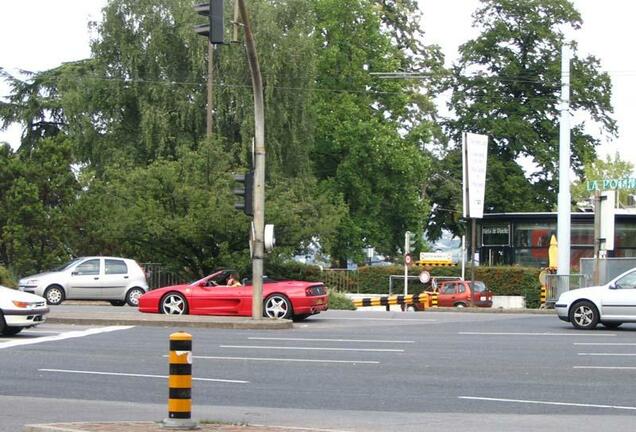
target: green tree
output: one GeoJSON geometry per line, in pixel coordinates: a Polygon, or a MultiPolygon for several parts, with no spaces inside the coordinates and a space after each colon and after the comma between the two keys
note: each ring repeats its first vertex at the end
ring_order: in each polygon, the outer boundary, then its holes
{"type": "MultiPolygon", "coordinates": [[[[449,105],[456,117],[447,124],[450,135],[455,143],[460,143],[463,131],[489,135],[489,161],[485,202],[485,212],[550,210],[557,199],[561,47],[567,42],[564,32],[566,27],[577,31],[581,25],[581,17],[568,0],[482,0],[481,5],[474,14],[474,25],[482,29],[482,34],[460,47],[460,57],[453,70],[452,95],[449,105]],[[536,168],[527,175],[524,167],[532,164],[536,168]]],[[[574,43],[571,70],[571,113],[575,114],[571,137],[572,167],[578,176],[582,174],[584,164],[594,159],[599,138],[588,133],[584,122],[575,122],[583,116],[602,131],[611,135],[616,133],[616,125],[611,116],[611,82],[608,74],[601,71],[599,60],[593,56],[579,57],[574,43]]],[[[444,207],[458,208],[461,195],[444,198],[444,207]]],[[[457,225],[447,218],[441,217],[437,219],[444,226],[457,230],[457,225]]],[[[461,172],[455,167],[444,174],[459,179],[461,172]]]]}
{"type": "Polygon", "coordinates": [[[14,176],[5,192],[1,196],[0,207],[7,209],[0,226],[0,248],[4,255],[3,259],[13,272],[23,275],[49,268],[67,259],[71,254],[68,208],[73,204],[78,190],[78,185],[71,167],[71,145],[61,134],[54,138],[48,138],[40,141],[39,145],[30,152],[23,151],[11,158],[14,176]]]}
{"type": "MultiPolygon", "coordinates": [[[[598,159],[591,162],[584,166],[584,175],[582,179],[573,182],[571,190],[573,203],[579,203],[588,200],[593,196],[593,192],[590,192],[587,187],[587,181],[593,180],[630,178],[634,173],[634,165],[627,161],[622,160],[617,152],[613,158],[608,154],[605,159],[598,159]]],[[[622,206],[627,206],[627,193],[622,193],[618,190],[618,204],[622,206]]]]}

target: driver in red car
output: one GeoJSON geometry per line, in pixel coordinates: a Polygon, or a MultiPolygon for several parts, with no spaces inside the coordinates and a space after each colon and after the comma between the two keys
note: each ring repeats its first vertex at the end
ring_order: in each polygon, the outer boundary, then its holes
{"type": "Polygon", "coordinates": [[[232,273],[228,278],[226,282],[226,285],[232,287],[242,286],[242,285],[239,279],[239,275],[236,273],[232,273]]]}

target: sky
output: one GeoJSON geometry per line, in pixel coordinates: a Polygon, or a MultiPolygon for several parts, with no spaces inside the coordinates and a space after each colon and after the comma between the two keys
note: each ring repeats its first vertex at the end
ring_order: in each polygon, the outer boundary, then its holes
{"type": "MultiPolygon", "coordinates": [[[[10,73],[15,73],[19,70],[42,71],[58,66],[63,62],[85,58],[90,55],[88,21],[101,19],[101,10],[107,0],[1,0],[0,8],[0,65],[10,73]]],[[[579,44],[579,55],[592,54],[601,60],[601,67],[612,77],[614,116],[619,128],[619,136],[616,140],[604,136],[598,149],[599,156],[613,155],[618,152],[623,160],[629,161],[636,166],[636,105],[633,100],[636,95],[636,58],[629,48],[636,39],[636,26],[632,18],[636,15],[636,0],[573,0],[575,7],[582,15],[583,28],[570,36],[579,44]]],[[[434,43],[441,46],[450,65],[456,57],[458,46],[479,33],[471,27],[472,21],[471,14],[479,4],[478,0],[419,0],[425,34],[427,43],[434,43]]],[[[0,132],[0,142],[7,141],[14,147],[18,145],[21,131],[18,125],[0,132]]],[[[7,96],[8,88],[0,82],[0,96],[7,96]]]]}

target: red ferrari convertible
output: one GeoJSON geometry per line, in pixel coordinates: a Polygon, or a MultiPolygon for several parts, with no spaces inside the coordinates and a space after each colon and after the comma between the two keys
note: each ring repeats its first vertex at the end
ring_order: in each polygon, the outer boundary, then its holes
{"type": "MultiPolygon", "coordinates": [[[[232,285],[232,279],[238,279],[235,272],[231,270],[221,270],[193,283],[163,287],[149,291],[139,298],[139,311],[148,313],[212,315],[252,316],[252,287],[249,283],[232,285]]],[[[321,282],[287,281],[277,281],[264,279],[263,288],[264,308],[264,316],[275,319],[287,319],[302,320],[312,315],[328,309],[328,297],[326,287],[321,282]]]]}

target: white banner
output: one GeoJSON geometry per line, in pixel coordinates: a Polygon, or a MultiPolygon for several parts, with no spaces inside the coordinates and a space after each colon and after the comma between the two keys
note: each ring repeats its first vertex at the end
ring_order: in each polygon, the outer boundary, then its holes
{"type": "Polygon", "coordinates": [[[473,218],[482,218],[483,214],[488,148],[488,136],[469,133],[465,133],[464,136],[462,152],[463,168],[463,205],[464,217],[473,218]]]}

